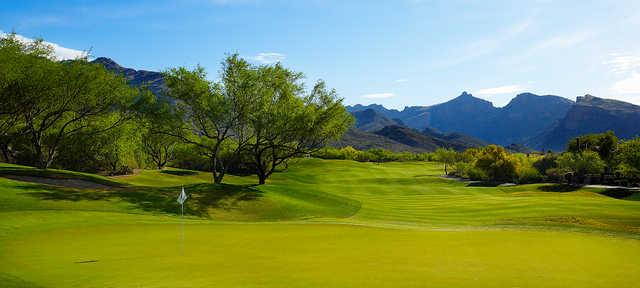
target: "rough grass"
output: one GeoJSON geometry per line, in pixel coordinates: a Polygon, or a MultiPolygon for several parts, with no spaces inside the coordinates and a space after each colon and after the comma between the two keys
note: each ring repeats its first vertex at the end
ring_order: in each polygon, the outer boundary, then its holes
{"type": "Polygon", "coordinates": [[[176,169],[140,171],[137,175],[111,178],[66,171],[48,171],[0,164],[0,174],[75,179],[108,185],[110,189],[79,189],[0,179],[0,287],[292,287],[506,287],[633,287],[640,280],[634,271],[639,263],[640,203],[637,193],[542,184],[507,187],[480,187],[440,177],[442,167],[434,163],[366,163],[305,159],[293,161],[288,170],[277,174],[265,186],[256,186],[254,177],[229,176],[223,185],[210,184],[210,174],[176,169]],[[189,193],[184,220],[179,217],[179,206],[175,199],[182,185],[189,193]]]}

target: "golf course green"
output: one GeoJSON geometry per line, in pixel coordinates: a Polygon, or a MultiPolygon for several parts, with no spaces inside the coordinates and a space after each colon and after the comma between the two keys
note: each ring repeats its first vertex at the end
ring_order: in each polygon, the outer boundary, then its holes
{"type": "Polygon", "coordinates": [[[286,170],[275,174],[265,185],[256,186],[255,176],[227,176],[223,185],[211,184],[211,174],[175,169],[137,171],[133,176],[105,177],[61,170],[41,170],[0,163],[0,195],[0,287],[640,287],[640,275],[636,272],[640,259],[640,196],[637,192],[598,188],[577,188],[554,184],[542,184],[495,187],[443,178],[440,164],[420,162],[366,163],[339,160],[295,159],[286,170]],[[183,219],[176,198],[182,185],[189,195],[183,219]]]}

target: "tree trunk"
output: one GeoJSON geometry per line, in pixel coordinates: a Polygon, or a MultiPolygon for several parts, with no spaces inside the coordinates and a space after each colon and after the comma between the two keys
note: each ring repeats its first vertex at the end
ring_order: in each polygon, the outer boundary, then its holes
{"type": "Polygon", "coordinates": [[[259,185],[262,185],[266,183],[267,176],[263,173],[258,173],[259,183],[259,185]]]}
{"type": "Polygon", "coordinates": [[[10,150],[10,149],[7,144],[3,143],[1,144],[0,145],[0,151],[2,152],[2,156],[4,160],[7,163],[13,163],[12,156],[10,150]]]}
{"type": "Polygon", "coordinates": [[[446,176],[448,176],[447,164],[445,161],[444,166],[445,177],[446,176]]]}

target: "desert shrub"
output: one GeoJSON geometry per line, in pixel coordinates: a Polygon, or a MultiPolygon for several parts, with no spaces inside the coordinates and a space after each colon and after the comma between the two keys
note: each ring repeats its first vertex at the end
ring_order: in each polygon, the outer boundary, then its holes
{"type": "Polygon", "coordinates": [[[543,175],[536,169],[532,167],[523,167],[519,169],[518,174],[518,184],[538,183],[543,181],[543,175]]]}
{"type": "Polygon", "coordinates": [[[174,160],[168,164],[170,165],[168,166],[184,169],[204,171],[209,171],[211,166],[210,160],[205,156],[192,146],[184,144],[178,144],[174,149],[174,160]]]}
{"type": "Polygon", "coordinates": [[[551,154],[547,154],[542,157],[538,158],[533,164],[533,166],[539,173],[543,175],[547,174],[547,170],[558,167],[557,166],[557,160],[558,156],[557,154],[549,153],[551,154]]]}
{"type": "Polygon", "coordinates": [[[479,168],[474,166],[470,166],[465,172],[465,178],[467,178],[471,180],[478,181],[491,180],[489,176],[487,175],[485,171],[479,168]]]}
{"type": "Polygon", "coordinates": [[[340,149],[331,147],[327,147],[320,149],[312,154],[313,157],[324,159],[329,159],[350,160],[362,162],[380,162],[403,161],[431,161],[434,159],[432,153],[423,153],[401,152],[397,153],[383,149],[372,149],[361,151],[349,146],[340,149]]]}
{"type": "Polygon", "coordinates": [[[547,169],[545,174],[546,176],[547,181],[551,182],[555,182],[559,183],[564,181],[565,180],[564,176],[567,173],[558,168],[549,168],[551,169],[547,169]]]}

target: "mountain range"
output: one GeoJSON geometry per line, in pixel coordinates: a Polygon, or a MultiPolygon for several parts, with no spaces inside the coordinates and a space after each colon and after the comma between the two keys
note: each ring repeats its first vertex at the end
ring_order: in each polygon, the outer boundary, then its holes
{"type": "Polygon", "coordinates": [[[370,109],[382,115],[396,119],[408,127],[423,131],[425,127],[446,133],[458,132],[488,142],[513,147],[526,147],[538,150],[550,150],[559,151],[564,149],[567,142],[572,138],[580,135],[613,131],[621,138],[626,139],[640,135],[640,126],[635,124],[640,118],[640,106],[622,101],[600,98],[591,95],[579,96],[575,102],[560,96],[525,93],[519,94],[503,107],[496,107],[490,102],[476,97],[464,91],[461,95],[447,102],[431,106],[418,106],[406,107],[402,110],[388,109],[378,104],[350,106],[346,108],[353,114],[370,109]]]}
{"type": "MultiPolygon", "coordinates": [[[[491,102],[475,97],[469,93],[464,92],[457,97],[447,102],[430,106],[409,106],[402,110],[388,109],[379,104],[347,106],[347,110],[356,118],[356,125],[347,132],[342,139],[331,144],[338,147],[352,146],[358,149],[383,148],[395,151],[410,151],[415,152],[432,151],[441,146],[458,150],[485,145],[489,143],[499,144],[516,151],[522,151],[530,149],[559,151],[564,149],[567,142],[572,138],[584,134],[604,132],[610,130],[623,139],[633,138],[640,134],[640,106],[616,100],[600,98],[590,95],[580,96],[574,101],[555,95],[538,95],[531,93],[518,94],[505,107],[495,107],[491,102]]],[[[154,94],[161,96],[166,87],[162,73],[123,67],[110,58],[101,57],[91,61],[100,64],[109,70],[124,76],[131,86],[147,86],[154,94]]]]}

